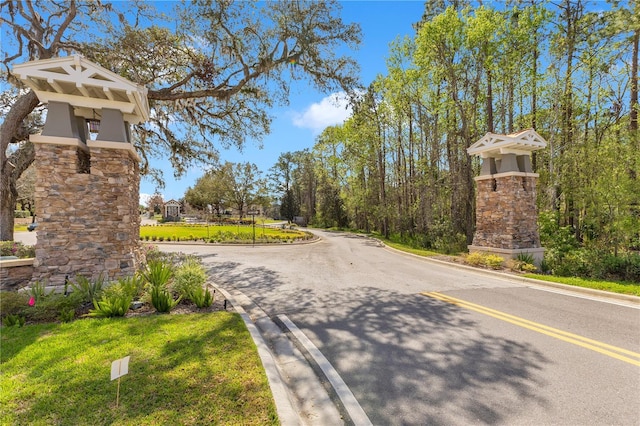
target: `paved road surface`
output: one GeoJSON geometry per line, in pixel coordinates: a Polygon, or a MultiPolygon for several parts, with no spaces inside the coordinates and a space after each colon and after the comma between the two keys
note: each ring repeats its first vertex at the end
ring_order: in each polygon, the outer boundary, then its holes
{"type": "Polygon", "coordinates": [[[640,424],[640,358],[640,312],[637,307],[546,291],[526,284],[435,264],[385,250],[376,241],[347,234],[320,232],[324,241],[310,245],[266,247],[215,247],[179,246],[177,250],[202,254],[218,284],[244,292],[272,316],[284,313],[307,335],[337,369],[374,424],[549,424],[568,425],[591,424],[640,424]],[[437,292],[457,299],[442,302],[440,294],[421,295],[425,292],[437,292]]]}
{"type": "Polygon", "coordinates": [[[200,254],[219,286],[242,291],[271,316],[286,314],[317,346],[338,371],[375,425],[473,424],[588,425],[640,425],[640,311],[637,306],[569,294],[561,294],[519,282],[440,265],[392,252],[370,239],[339,233],[318,232],[324,239],[314,244],[270,247],[163,245],[163,249],[200,254]]]}

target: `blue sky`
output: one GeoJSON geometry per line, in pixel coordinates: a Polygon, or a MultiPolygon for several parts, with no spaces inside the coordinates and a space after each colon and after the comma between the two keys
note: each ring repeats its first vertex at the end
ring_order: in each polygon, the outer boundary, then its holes
{"type": "MultiPolygon", "coordinates": [[[[330,100],[335,94],[317,92],[312,87],[294,86],[290,94],[290,104],[286,107],[272,109],[271,114],[274,118],[271,128],[271,133],[262,140],[262,149],[258,149],[257,144],[249,140],[241,154],[237,149],[221,150],[220,155],[221,162],[252,162],[265,174],[275,163],[281,153],[313,147],[316,138],[325,127],[342,123],[349,114],[343,106],[337,106],[330,100]]],[[[424,9],[424,1],[343,1],[341,16],[345,22],[356,22],[360,24],[363,35],[363,41],[359,50],[350,54],[359,62],[361,69],[361,82],[365,85],[370,84],[378,74],[386,74],[386,65],[385,61],[389,51],[389,44],[398,37],[413,36],[414,32],[412,24],[420,20],[424,9]]],[[[187,188],[194,185],[196,181],[204,172],[202,167],[193,167],[179,180],[173,180],[173,171],[168,163],[154,162],[153,166],[163,169],[165,181],[165,188],[159,190],[165,200],[182,198],[187,188]]],[[[149,179],[143,178],[140,186],[141,200],[156,191],[156,184],[149,179]]]]}

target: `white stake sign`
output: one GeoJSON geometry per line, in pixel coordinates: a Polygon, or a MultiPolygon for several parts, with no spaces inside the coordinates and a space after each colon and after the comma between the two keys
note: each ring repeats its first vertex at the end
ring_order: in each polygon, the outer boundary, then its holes
{"type": "Polygon", "coordinates": [[[124,375],[128,374],[128,368],[130,356],[126,356],[126,357],[113,361],[111,365],[111,381],[118,379],[117,395],[116,402],[116,407],[118,407],[119,401],[120,377],[124,375]]]}

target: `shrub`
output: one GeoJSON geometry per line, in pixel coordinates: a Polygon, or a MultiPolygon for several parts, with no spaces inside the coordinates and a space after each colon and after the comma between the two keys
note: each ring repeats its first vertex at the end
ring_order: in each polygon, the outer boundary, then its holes
{"type": "Polygon", "coordinates": [[[183,264],[175,271],[174,278],[173,289],[179,294],[192,300],[191,293],[202,287],[206,281],[206,274],[203,267],[197,259],[193,258],[187,258],[183,264]]]}
{"type": "Polygon", "coordinates": [[[117,283],[122,289],[126,294],[130,295],[132,299],[136,299],[137,297],[141,295],[144,289],[145,282],[143,277],[137,274],[132,276],[118,279],[117,283]]]}
{"type": "MultiPolygon", "coordinates": [[[[30,287],[29,291],[29,295],[34,298],[36,303],[42,300],[43,300],[46,295],[46,288],[45,284],[39,281],[37,281],[30,287]]],[[[51,290],[50,294],[52,294],[54,290],[51,290]]]]}
{"type": "Polygon", "coordinates": [[[516,259],[517,260],[523,263],[530,264],[534,264],[534,256],[530,253],[526,252],[522,252],[517,254],[516,259]]]}
{"type": "Polygon", "coordinates": [[[68,308],[67,308],[60,311],[59,320],[64,323],[73,321],[75,318],[75,310],[68,308]]]}
{"type": "Polygon", "coordinates": [[[168,313],[179,303],[183,296],[180,296],[174,300],[170,292],[160,287],[154,287],[151,291],[151,302],[156,311],[162,313],[168,313]]]}
{"type": "Polygon", "coordinates": [[[464,261],[468,264],[472,266],[476,266],[488,267],[492,269],[501,269],[505,260],[500,256],[492,254],[486,253],[477,252],[473,252],[465,256],[464,261]]]}
{"type": "Polygon", "coordinates": [[[73,292],[65,296],[64,294],[49,294],[37,301],[34,306],[26,306],[24,310],[22,311],[29,321],[38,322],[52,322],[60,319],[60,316],[63,311],[71,310],[75,312],[83,303],[81,295],[73,292]]]}
{"type": "Polygon", "coordinates": [[[472,266],[485,266],[485,259],[483,253],[477,252],[472,252],[474,253],[469,253],[464,259],[464,261],[468,264],[472,266]]]}
{"type": "Polygon", "coordinates": [[[505,259],[500,256],[491,254],[489,254],[485,256],[485,265],[490,268],[495,270],[503,268],[502,267],[505,259]]]}
{"type": "Polygon", "coordinates": [[[94,309],[89,312],[87,316],[100,318],[113,317],[122,317],[127,313],[131,304],[133,298],[129,292],[129,290],[120,282],[119,282],[108,287],[104,290],[100,301],[93,300],[94,309]]]}
{"type": "Polygon", "coordinates": [[[194,303],[198,308],[206,308],[211,306],[214,300],[213,296],[209,289],[207,289],[200,287],[190,293],[189,297],[194,303]]]}
{"type": "Polygon", "coordinates": [[[25,323],[25,317],[20,315],[9,314],[4,318],[3,323],[4,325],[9,327],[14,326],[22,327],[25,323]]]}
{"type": "Polygon", "coordinates": [[[31,258],[35,257],[35,247],[26,245],[20,242],[10,241],[2,241],[0,244],[0,256],[15,256],[19,258],[31,258]]]}
{"type": "Polygon", "coordinates": [[[511,260],[508,265],[511,270],[513,271],[528,272],[526,273],[534,272],[538,269],[537,268],[533,263],[528,263],[521,260],[511,260]]]}
{"type": "Polygon", "coordinates": [[[5,315],[14,314],[12,315],[20,314],[28,306],[29,296],[27,292],[7,291],[0,292],[0,314],[5,315]]]}
{"type": "Polygon", "coordinates": [[[145,270],[141,272],[142,276],[149,285],[153,288],[166,288],[167,285],[173,274],[172,266],[161,260],[154,260],[147,263],[147,266],[145,270]]]}
{"type": "Polygon", "coordinates": [[[85,302],[91,302],[95,299],[99,298],[100,295],[103,290],[104,283],[104,279],[102,275],[101,275],[93,282],[87,278],[82,275],[78,274],[73,281],[69,281],[75,293],[80,294],[85,302]]]}

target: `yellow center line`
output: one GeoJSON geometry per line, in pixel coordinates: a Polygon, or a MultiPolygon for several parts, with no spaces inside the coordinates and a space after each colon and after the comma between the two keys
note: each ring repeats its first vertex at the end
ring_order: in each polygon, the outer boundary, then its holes
{"type": "Polygon", "coordinates": [[[547,326],[486,307],[439,293],[435,292],[423,292],[422,295],[433,298],[487,315],[521,327],[547,335],[569,343],[571,343],[640,367],[640,354],[632,351],[610,345],[581,336],[547,326]]]}

